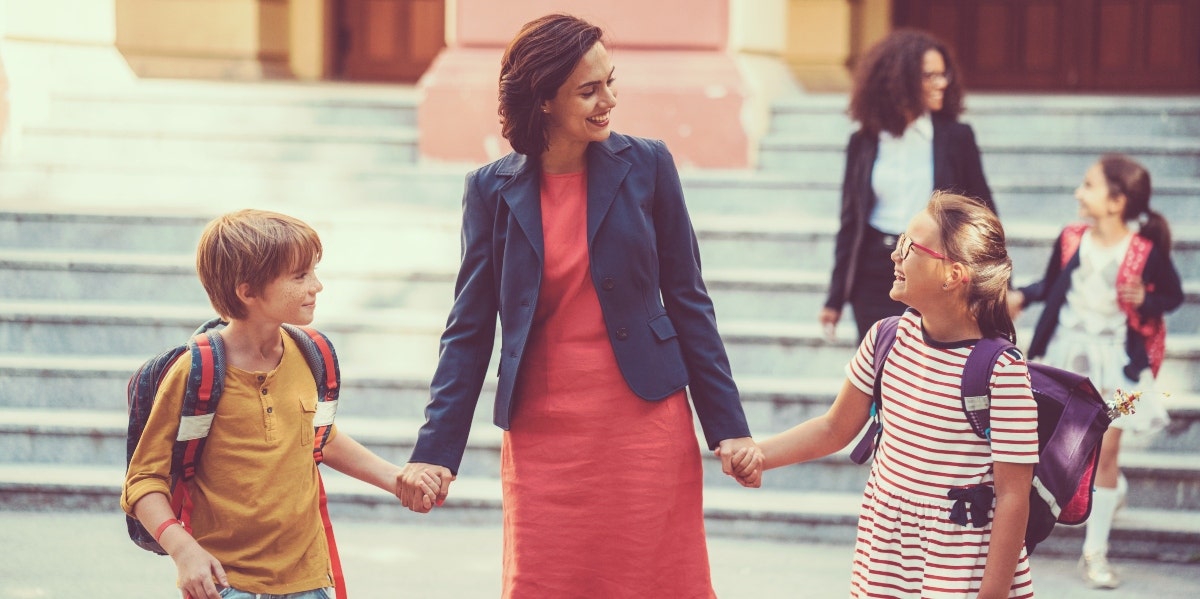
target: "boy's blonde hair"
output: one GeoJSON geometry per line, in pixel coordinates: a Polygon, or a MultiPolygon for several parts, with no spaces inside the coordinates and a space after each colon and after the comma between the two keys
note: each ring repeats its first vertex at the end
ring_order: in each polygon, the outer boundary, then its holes
{"type": "Polygon", "coordinates": [[[238,285],[248,283],[251,295],[257,295],[272,281],[283,274],[309,268],[322,258],[322,245],[318,235],[308,224],[291,216],[263,210],[246,209],[225,214],[211,221],[202,233],[197,250],[196,267],[199,278],[216,312],[225,319],[241,319],[247,316],[246,307],[237,294],[238,285]]]}

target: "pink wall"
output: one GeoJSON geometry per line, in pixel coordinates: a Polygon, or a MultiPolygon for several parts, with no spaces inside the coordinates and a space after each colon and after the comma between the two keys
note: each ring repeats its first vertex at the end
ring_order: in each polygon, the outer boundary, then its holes
{"type": "Polygon", "coordinates": [[[602,5],[573,0],[458,0],[457,41],[443,50],[419,84],[425,94],[417,112],[422,157],[439,161],[484,163],[510,150],[501,136],[496,110],[499,61],[505,46],[525,22],[549,12],[564,12],[584,18],[604,28],[612,46],[619,102],[612,115],[614,131],[665,140],[681,167],[736,168],[748,166],[748,141],[740,117],[745,91],[738,69],[727,52],[728,0],[609,0],[602,5]]]}
{"type": "Polygon", "coordinates": [[[575,0],[532,0],[510,1],[482,0],[458,0],[457,44],[467,47],[505,47],[523,24],[544,14],[560,12],[580,17],[603,28],[615,47],[703,50],[722,50],[726,45],[728,30],[728,10],[726,0],[606,0],[602,2],[575,0]]]}

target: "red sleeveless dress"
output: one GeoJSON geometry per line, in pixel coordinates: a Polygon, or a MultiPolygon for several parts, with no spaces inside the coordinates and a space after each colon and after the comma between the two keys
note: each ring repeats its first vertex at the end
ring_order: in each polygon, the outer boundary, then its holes
{"type": "Polygon", "coordinates": [[[517,383],[511,429],[503,435],[502,470],[504,519],[503,598],[585,597],[628,598],[665,597],[679,599],[715,597],[711,585],[703,519],[700,451],[686,394],[682,390],[661,401],[645,401],[632,392],[620,373],[590,275],[587,241],[586,173],[542,176],[541,206],[546,258],[534,323],[517,383]]]}

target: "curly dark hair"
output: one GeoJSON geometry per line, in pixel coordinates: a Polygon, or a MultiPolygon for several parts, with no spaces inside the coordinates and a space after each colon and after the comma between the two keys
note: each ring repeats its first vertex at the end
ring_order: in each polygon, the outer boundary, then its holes
{"type": "Polygon", "coordinates": [[[529,156],[538,157],[548,148],[545,114],[541,111],[542,102],[553,99],[579,62],[592,47],[603,39],[603,30],[579,18],[564,14],[550,14],[526,23],[508,46],[501,61],[498,113],[502,127],[502,134],[516,152],[529,156]]]}
{"type": "Polygon", "coordinates": [[[941,110],[934,113],[956,119],[963,112],[963,95],[962,78],[952,54],[946,44],[924,31],[908,29],[897,29],[875,44],[860,60],[855,70],[853,90],[848,113],[864,130],[875,135],[884,130],[897,136],[903,132],[914,115],[919,116],[926,111],[923,83],[923,59],[928,50],[937,50],[945,61],[948,80],[941,110]]]}

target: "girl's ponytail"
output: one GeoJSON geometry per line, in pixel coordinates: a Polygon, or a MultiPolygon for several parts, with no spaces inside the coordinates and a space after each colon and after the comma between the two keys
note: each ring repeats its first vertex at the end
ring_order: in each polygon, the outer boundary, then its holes
{"type": "Polygon", "coordinates": [[[970,268],[970,283],[967,300],[969,310],[975,318],[983,336],[989,338],[1002,337],[1016,344],[1015,328],[1007,307],[1007,292],[1012,270],[1012,262],[1007,253],[1003,228],[993,212],[978,202],[962,196],[943,192],[936,192],[930,200],[927,210],[939,227],[942,244],[950,258],[970,268]]]}
{"type": "Polygon", "coordinates": [[[1150,209],[1149,204],[1152,190],[1150,173],[1143,165],[1123,154],[1105,154],[1098,160],[1107,183],[1110,195],[1114,196],[1123,194],[1126,198],[1126,204],[1122,216],[1126,222],[1137,220],[1141,223],[1139,234],[1150,241],[1164,253],[1169,254],[1171,243],[1171,236],[1168,222],[1162,215],[1150,209]]]}
{"type": "Polygon", "coordinates": [[[1169,256],[1171,245],[1171,235],[1169,225],[1166,218],[1156,211],[1150,210],[1145,211],[1145,222],[1141,224],[1139,234],[1152,242],[1160,251],[1169,256]]]}

